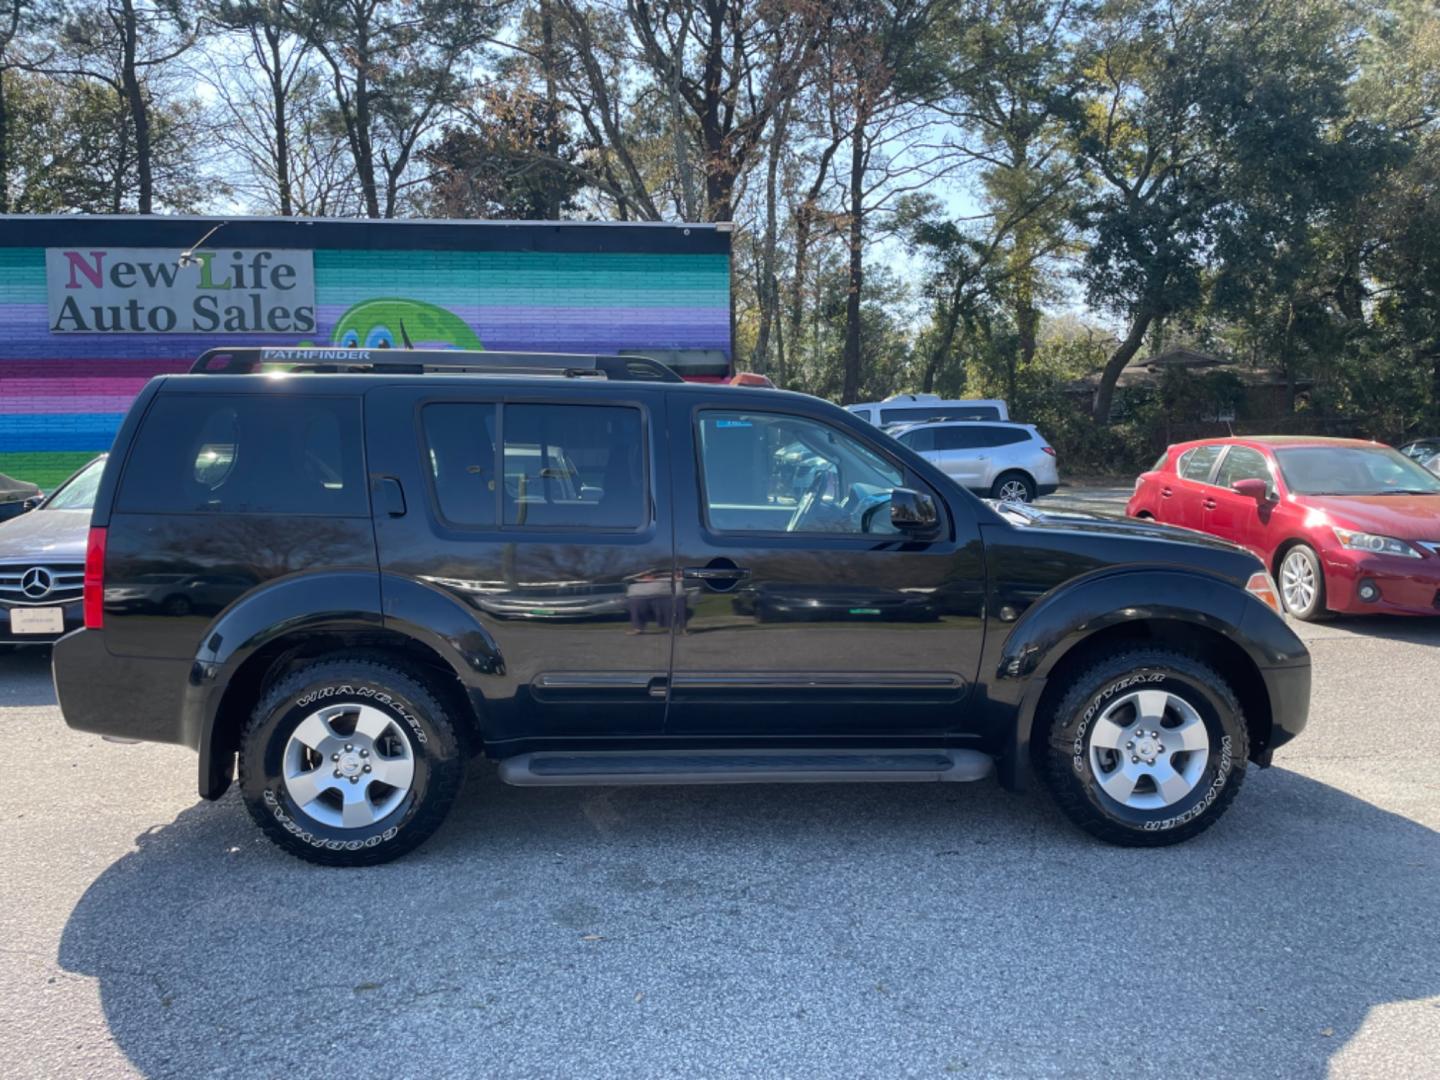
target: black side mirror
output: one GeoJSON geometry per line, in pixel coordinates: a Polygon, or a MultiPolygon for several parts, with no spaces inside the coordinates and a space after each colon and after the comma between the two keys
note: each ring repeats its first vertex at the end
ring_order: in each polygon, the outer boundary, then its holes
{"type": "Polygon", "coordinates": [[[890,506],[891,524],[900,529],[910,531],[925,531],[933,528],[938,523],[938,511],[932,498],[928,495],[906,488],[897,488],[892,491],[890,506]]]}

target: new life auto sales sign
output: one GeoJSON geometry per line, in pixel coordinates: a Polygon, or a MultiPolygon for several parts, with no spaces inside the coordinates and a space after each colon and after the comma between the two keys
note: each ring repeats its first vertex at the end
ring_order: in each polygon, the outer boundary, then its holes
{"type": "Polygon", "coordinates": [[[261,249],[196,250],[182,266],[179,252],[169,248],[86,247],[45,250],[50,329],[52,333],[206,333],[291,334],[312,332],[316,329],[312,251],[304,250],[261,249]]]}

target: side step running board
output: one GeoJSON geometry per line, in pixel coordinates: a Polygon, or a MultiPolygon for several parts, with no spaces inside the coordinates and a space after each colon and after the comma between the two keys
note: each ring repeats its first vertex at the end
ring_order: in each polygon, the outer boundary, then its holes
{"type": "Polygon", "coordinates": [[[663,785],[824,782],[966,782],[984,778],[993,770],[993,758],[977,750],[945,748],[929,750],[874,750],[856,751],[804,750],[700,751],[534,752],[507,758],[498,763],[502,781],[516,786],[663,785]]]}

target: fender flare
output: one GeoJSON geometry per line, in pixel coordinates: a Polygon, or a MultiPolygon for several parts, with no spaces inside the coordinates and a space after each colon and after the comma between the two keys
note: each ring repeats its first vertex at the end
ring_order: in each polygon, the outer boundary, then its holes
{"type": "Polygon", "coordinates": [[[1006,710],[1009,729],[999,767],[1002,784],[1023,789],[1037,708],[1054,669],[1072,650],[1094,634],[1131,621],[1162,621],[1188,624],[1220,635],[1243,651],[1257,669],[1308,663],[1304,647],[1280,618],[1238,586],[1205,573],[1173,567],[1139,566],[1107,569],[1071,581],[1031,605],[1009,630],[991,675],[991,698],[1006,710]]]}
{"type": "Polygon", "coordinates": [[[503,674],[503,662],[492,638],[461,602],[441,590],[413,580],[364,570],[339,570],[320,574],[306,574],[280,579],[240,600],[209,627],[193,662],[182,705],[182,725],[188,741],[199,750],[199,794],[208,799],[220,798],[232,780],[229,754],[215,746],[214,736],[222,702],[240,667],[260,650],[282,638],[309,632],[395,631],[430,648],[442,658],[469,689],[476,674],[503,674]]]}

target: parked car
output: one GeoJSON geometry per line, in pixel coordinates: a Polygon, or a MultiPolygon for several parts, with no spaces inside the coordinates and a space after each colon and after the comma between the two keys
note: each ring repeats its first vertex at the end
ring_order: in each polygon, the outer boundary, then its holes
{"type": "Polygon", "coordinates": [[[1317,619],[1328,612],[1433,615],[1440,613],[1440,479],[1392,448],[1365,441],[1298,437],[1203,440],[1170,447],[1153,468],[1139,477],[1127,514],[1200,530],[1243,546],[1264,560],[1277,579],[1286,609],[1299,619],[1317,619]]]}
{"type": "Polygon", "coordinates": [[[1412,441],[1399,448],[1401,453],[1416,461],[1434,473],[1440,476],[1440,438],[1425,438],[1412,441]]]}
{"type": "Polygon", "coordinates": [[[919,453],[969,490],[1001,501],[1032,502],[1036,497],[1053,493],[1059,485],[1056,452],[1032,425],[1008,423],[942,422],[907,425],[893,432],[897,440],[919,453]]]}
{"type": "Polygon", "coordinates": [[[1008,421],[1009,415],[1005,401],[990,399],[944,399],[934,394],[896,394],[882,402],[863,403],[847,406],[848,410],[876,426],[884,428],[895,424],[942,420],[1008,421]]]}
{"type": "Polygon", "coordinates": [[[44,497],[40,488],[31,483],[14,479],[4,474],[0,474],[0,523],[9,520],[35,508],[44,497]]]}
{"type": "Polygon", "coordinates": [[[0,524],[0,646],[48,644],[82,624],[81,598],[84,555],[91,509],[101,477],[105,458],[103,454],[80,469],[41,502],[34,511],[0,524]]]}
{"type": "Polygon", "coordinates": [[[416,847],[446,818],[473,752],[495,759],[504,782],[532,786],[804,781],[973,781],[992,773],[1016,790],[1036,771],[1070,819],[1096,837],[1126,846],[1175,843],[1208,828],[1233,800],[1245,776],[1306,725],[1310,657],[1280,614],[1271,577],[1251,554],[1192,533],[1117,519],[1062,517],[979,501],[926,459],[833,404],[785,391],[682,383],[672,373],[567,356],[508,369],[504,354],[347,351],[343,368],[287,348],[284,377],[263,376],[263,350],[232,350],[220,373],[158,377],[140,393],[120,429],[97,498],[85,563],[84,626],[57,644],[52,669],[67,724],[117,737],[185,744],[199,751],[199,793],[215,800],[237,779],[244,804],[265,833],[290,853],[324,864],[376,864],[416,847]],[[219,610],[133,610],[122,598],[165,568],[234,592],[219,610]],[[568,606],[563,618],[517,618],[493,598],[549,589],[548,581],[584,597],[627,597],[628,625],[609,604],[568,606]],[[503,482],[513,469],[544,471],[561,461],[579,477],[503,482]],[[806,488],[789,487],[803,458],[806,488]]]}

